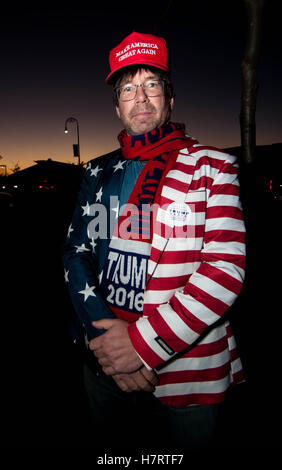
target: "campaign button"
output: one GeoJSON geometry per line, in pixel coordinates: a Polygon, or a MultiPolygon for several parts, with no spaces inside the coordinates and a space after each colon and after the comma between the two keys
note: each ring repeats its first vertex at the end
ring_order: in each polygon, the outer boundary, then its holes
{"type": "Polygon", "coordinates": [[[168,207],[166,213],[166,223],[171,226],[171,225],[176,226],[183,226],[188,224],[189,219],[192,212],[190,207],[186,204],[185,203],[181,203],[173,202],[168,207]]]}

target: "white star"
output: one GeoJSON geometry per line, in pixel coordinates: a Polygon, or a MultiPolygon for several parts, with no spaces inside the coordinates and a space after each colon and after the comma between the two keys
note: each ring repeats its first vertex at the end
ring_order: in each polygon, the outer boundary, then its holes
{"type": "Polygon", "coordinates": [[[116,213],[115,219],[116,218],[117,220],[119,213],[119,201],[117,205],[117,206],[111,209],[112,210],[116,213]]]}
{"type": "Polygon", "coordinates": [[[97,194],[96,192],[96,202],[99,201],[101,202],[102,192],[102,186],[97,194]]]}
{"type": "Polygon", "coordinates": [[[93,176],[97,177],[98,172],[103,170],[101,169],[103,168],[99,168],[98,164],[93,170],[91,168],[91,176],[93,176]]]}
{"type": "Polygon", "coordinates": [[[66,283],[70,282],[69,281],[68,274],[69,276],[69,269],[68,272],[65,268],[64,270],[64,278],[66,283]]]}
{"type": "Polygon", "coordinates": [[[95,250],[95,246],[96,248],[97,243],[95,243],[93,238],[91,239],[92,241],[90,243],[91,247],[92,245],[93,251],[94,253],[95,250]]]}
{"type": "Polygon", "coordinates": [[[89,170],[91,170],[91,163],[89,162],[87,166],[86,171],[89,170]]]}
{"type": "Polygon", "coordinates": [[[103,275],[103,270],[102,270],[98,277],[99,281],[99,284],[101,284],[103,275]]]}
{"type": "Polygon", "coordinates": [[[78,292],[79,293],[84,295],[84,303],[88,298],[90,296],[96,297],[96,296],[93,291],[95,288],[95,286],[89,286],[86,282],[85,289],[78,292]]]}
{"type": "Polygon", "coordinates": [[[120,159],[119,162],[114,166],[112,167],[115,168],[114,172],[120,169],[121,170],[123,170],[123,166],[122,166],[126,161],[127,160],[122,161],[120,159]]]}
{"type": "Polygon", "coordinates": [[[81,206],[83,210],[83,214],[81,215],[85,216],[85,215],[89,216],[90,214],[90,207],[91,207],[88,202],[88,200],[85,206],[81,206]]]}
{"type": "Polygon", "coordinates": [[[70,235],[72,231],[74,231],[73,227],[72,229],[72,224],[71,224],[68,229],[67,239],[68,238],[70,238],[70,235]]]}
{"type": "Polygon", "coordinates": [[[78,253],[86,251],[90,251],[90,249],[86,248],[85,244],[83,244],[79,246],[75,245],[76,249],[77,247],[76,253],[78,253]]]}

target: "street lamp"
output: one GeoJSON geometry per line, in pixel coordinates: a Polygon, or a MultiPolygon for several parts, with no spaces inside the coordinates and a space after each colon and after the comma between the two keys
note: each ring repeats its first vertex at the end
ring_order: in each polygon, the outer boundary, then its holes
{"type": "Polygon", "coordinates": [[[68,133],[68,129],[67,127],[68,123],[72,123],[74,122],[76,123],[77,135],[77,144],[73,144],[73,149],[74,157],[78,157],[78,165],[80,165],[80,151],[79,132],[79,126],[78,121],[77,119],[73,117],[70,117],[66,119],[65,124],[65,128],[64,132],[67,134],[68,133]]]}

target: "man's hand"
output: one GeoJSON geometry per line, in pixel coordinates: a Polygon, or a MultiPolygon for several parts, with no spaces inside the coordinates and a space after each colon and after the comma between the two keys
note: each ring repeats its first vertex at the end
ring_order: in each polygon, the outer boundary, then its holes
{"type": "Polygon", "coordinates": [[[103,319],[92,323],[94,327],[108,330],[104,334],[91,340],[88,347],[93,351],[105,374],[110,375],[133,372],[140,368],[143,364],[133,347],[129,337],[127,328],[128,324],[126,321],[119,319],[103,319]]]}
{"type": "Polygon", "coordinates": [[[159,382],[158,376],[156,375],[154,371],[148,371],[144,365],[142,368],[135,372],[127,374],[117,374],[112,376],[116,383],[122,391],[129,393],[135,391],[139,391],[154,392],[156,386],[159,382]]]}

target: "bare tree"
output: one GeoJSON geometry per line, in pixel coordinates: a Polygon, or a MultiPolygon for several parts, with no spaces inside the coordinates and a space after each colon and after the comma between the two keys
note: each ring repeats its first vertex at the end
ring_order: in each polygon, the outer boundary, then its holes
{"type": "Polygon", "coordinates": [[[257,93],[258,87],[257,68],[261,38],[262,28],[262,16],[264,0],[243,0],[247,10],[248,18],[248,28],[246,44],[244,56],[241,64],[242,84],[240,119],[241,135],[242,156],[244,163],[250,163],[254,160],[254,156],[256,143],[256,119],[255,121],[257,93]]]}
{"type": "Polygon", "coordinates": [[[19,162],[17,162],[15,163],[13,168],[11,168],[9,169],[13,172],[11,173],[15,173],[19,171],[20,171],[21,167],[19,166],[19,162]]]}

